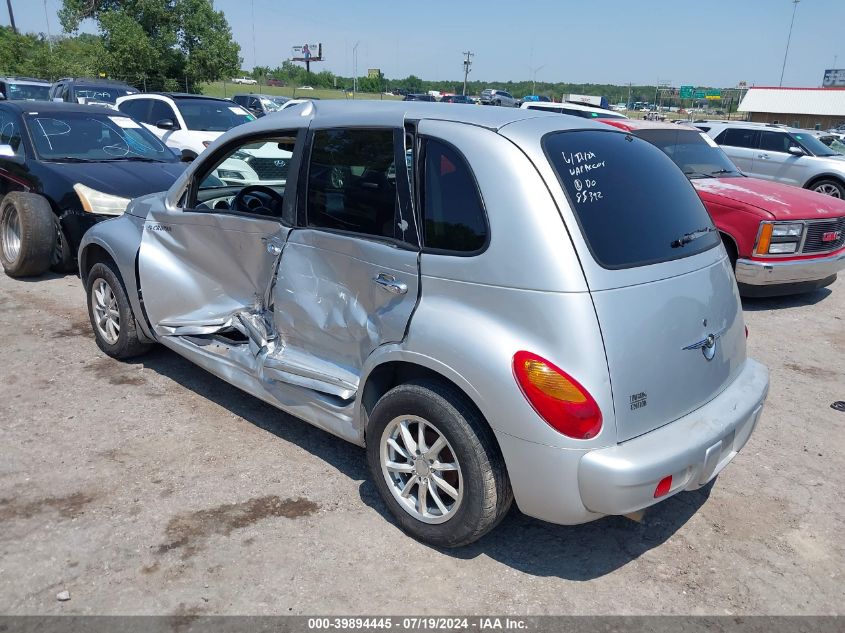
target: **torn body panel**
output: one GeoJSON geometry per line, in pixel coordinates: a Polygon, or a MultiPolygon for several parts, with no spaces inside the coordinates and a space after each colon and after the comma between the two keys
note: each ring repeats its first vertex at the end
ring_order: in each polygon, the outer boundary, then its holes
{"type": "Polygon", "coordinates": [[[231,325],[230,321],[235,314],[242,311],[254,312],[266,308],[265,298],[289,230],[275,219],[217,213],[155,209],[146,217],[139,256],[140,284],[145,297],[145,307],[153,329],[158,335],[167,336],[210,333],[231,325]]]}

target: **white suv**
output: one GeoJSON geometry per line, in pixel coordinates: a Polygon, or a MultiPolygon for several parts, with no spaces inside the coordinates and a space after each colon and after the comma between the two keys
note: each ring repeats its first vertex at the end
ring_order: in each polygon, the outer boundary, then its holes
{"type": "Polygon", "coordinates": [[[605,109],[586,105],[567,102],[562,103],[546,102],[523,102],[520,107],[523,109],[551,112],[592,119],[627,119],[628,117],[622,114],[605,109]]]}
{"type": "Polygon", "coordinates": [[[238,125],[254,120],[256,117],[240,106],[229,100],[198,95],[177,93],[141,93],[118,98],[116,104],[117,108],[142,123],[176,153],[187,159],[195,158],[213,141],[226,131],[238,125]]]}
{"type": "Polygon", "coordinates": [[[779,125],[729,121],[725,122],[702,122],[693,124],[716,141],[742,172],[749,176],[794,185],[845,200],[845,156],[837,153],[823,143],[811,132],[779,125]]]}

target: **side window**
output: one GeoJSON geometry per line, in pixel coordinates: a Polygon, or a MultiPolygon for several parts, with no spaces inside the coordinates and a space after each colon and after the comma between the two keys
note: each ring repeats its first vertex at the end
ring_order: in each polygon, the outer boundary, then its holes
{"type": "Polygon", "coordinates": [[[789,147],[792,143],[788,135],[782,132],[762,131],[761,134],[759,148],[762,150],[772,151],[786,153],[789,147]]]}
{"type": "MultiPolygon", "coordinates": [[[[251,139],[233,148],[198,176],[195,200],[188,202],[188,208],[237,212],[282,218],[283,214],[283,205],[288,176],[297,139],[297,131],[279,133],[268,139],[251,139]]],[[[283,218],[288,222],[293,218],[283,218]]]]}
{"type": "Polygon", "coordinates": [[[483,248],[488,238],[488,229],[483,205],[473,176],[464,158],[455,150],[444,143],[428,138],[424,145],[424,167],[422,195],[422,216],[423,244],[426,248],[467,253],[475,252],[483,248]]]}
{"type": "Polygon", "coordinates": [[[246,97],[242,95],[236,95],[233,97],[233,101],[239,105],[244,106],[245,104],[246,97]]]}
{"type": "Polygon", "coordinates": [[[0,145],[10,145],[16,156],[21,158],[25,156],[24,148],[21,141],[20,128],[19,124],[15,117],[6,112],[0,112],[0,145]]]}
{"type": "Polygon", "coordinates": [[[166,119],[172,120],[176,124],[177,120],[174,112],[170,105],[163,101],[157,100],[152,100],[152,103],[149,116],[147,122],[154,126],[159,121],[166,119]]]}
{"type": "Polygon", "coordinates": [[[147,122],[148,117],[146,116],[148,112],[149,100],[143,99],[137,99],[135,100],[131,100],[121,103],[118,107],[119,110],[137,120],[143,122],[147,122]]]}
{"type": "Polygon", "coordinates": [[[307,225],[311,227],[350,231],[372,236],[404,240],[405,231],[411,228],[406,221],[401,221],[396,176],[394,133],[393,129],[333,129],[314,132],[308,173],[307,194],[307,225]]]}
{"type": "Polygon", "coordinates": [[[735,147],[752,148],[756,148],[757,145],[758,131],[753,129],[733,128],[727,128],[717,137],[716,141],[718,144],[735,147]]]}
{"type": "Polygon", "coordinates": [[[251,109],[257,110],[261,110],[261,105],[258,99],[252,96],[249,100],[248,105],[247,107],[251,109]]]}

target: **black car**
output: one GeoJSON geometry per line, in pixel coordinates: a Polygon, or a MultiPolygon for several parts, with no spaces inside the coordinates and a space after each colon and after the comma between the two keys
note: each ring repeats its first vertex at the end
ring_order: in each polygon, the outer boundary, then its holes
{"type": "Polygon", "coordinates": [[[9,100],[48,100],[52,84],[46,81],[34,78],[22,77],[0,77],[0,99],[9,100]]]}
{"type": "Polygon", "coordinates": [[[132,198],[168,189],[185,168],[174,153],[134,119],[109,108],[56,102],[1,101],[0,106],[0,262],[8,275],[18,277],[39,275],[50,268],[58,272],[68,272],[75,268],[78,246],[85,231],[96,222],[121,215],[132,198]]]}
{"type": "Polygon", "coordinates": [[[411,94],[407,94],[403,99],[403,101],[424,101],[433,102],[437,100],[431,95],[419,93],[420,94],[413,93],[411,94]]]}
{"type": "Polygon", "coordinates": [[[117,98],[140,92],[135,88],[125,83],[108,79],[96,78],[62,78],[55,82],[51,88],[49,98],[53,100],[61,99],[63,101],[74,103],[87,103],[114,104],[117,98]]]}
{"type": "Polygon", "coordinates": [[[466,95],[445,95],[439,100],[443,103],[468,104],[474,104],[474,101],[466,95]]]}

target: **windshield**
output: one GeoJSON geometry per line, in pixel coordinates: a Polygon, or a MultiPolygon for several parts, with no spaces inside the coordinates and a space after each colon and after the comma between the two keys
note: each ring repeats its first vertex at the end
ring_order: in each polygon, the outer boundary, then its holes
{"type": "Polygon", "coordinates": [[[10,100],[49,100],[50,85],[39,85],[11,83],[7,87],[7,98],[10,100]]]}
{"type": "Polygon", "coordinates": [[[271,112],[278,111],[282,109],[284,104],[288,99],[273,99],[263,98],[259,100],[264,107],[266,111],[271,112]]]}
{"type": "Polygon", "coordinates": [[[42,114],[30,113],[25,117],[38,157],[43,160],[103,162],[117,160],[133,160],[177,162],[176,156],[151,133],[134,120],[125,116],[87,113],[50,112],[42,114]]]}
{"type": "Polygon", "coordinates": [[[677,166],[690,178],[703,178],[742,175],[738,169],[721,149],[710,144],[702,133],[690,130],[660,130],[643,130],[637,133],[639,137],[653,144],[670,157],[677,166]]]}
{"type": "Polygon", "coordinates": [[[221,100],[203,99],[193,99],[177,99],[176,103],[182,115],[189,130],[202,131],[223,132],[241,124],[254,120],[256,118],[243,108],[233,103],[221,100]]]}
{"type": "Polygon", "coordinates": [[[689,182],[677,168],[662,152],[646,141],[629,135],[610,131],[580,130],[548,134],[543,140],[544,150],[562,185],[592,255],[601,266],[611,269],[628,268],[672,260],[700,253],[718,245],[720,238],[705,207],[689,182]]]}
{"type": "Polygon", "coordinates": [[[845,142],[839,140],[834,137],[829,137],[831,142],[827,145],[831,150],[836,152],[841,155],[845,154],[845,142]]]}
{"type": "Polygon", "coordinates": [[[76,99],[84,98],[87,101],[95,101],[115,104],[117,98],[130,94],[134,94],[136,91],[124,88],[109,86],[83,85],[75,85],[74,90],[76,99]]]}
{"type": "Polygon", "coordinates": [[[814,136],[807,134],[792,134],[791,136],[807,149],[815,156],[835,156],[838,154],[825,145],[814,136]]]}

